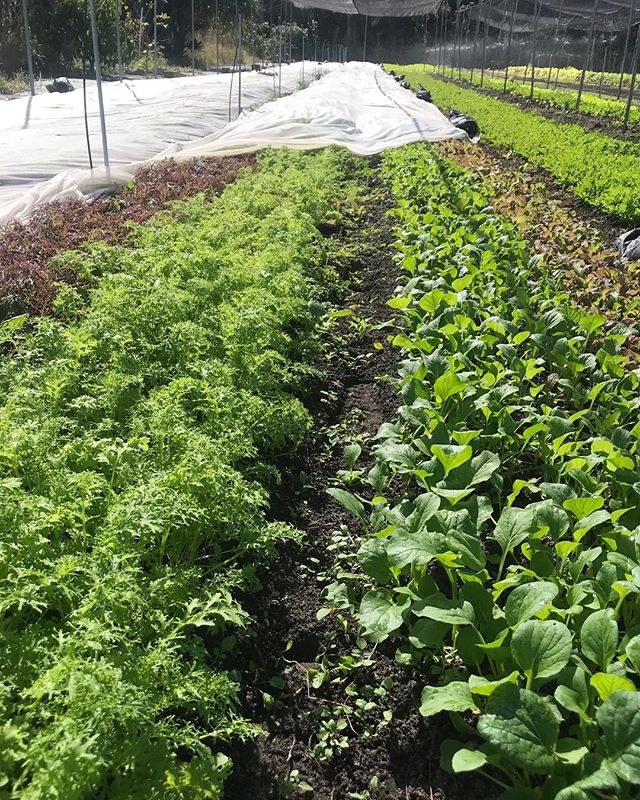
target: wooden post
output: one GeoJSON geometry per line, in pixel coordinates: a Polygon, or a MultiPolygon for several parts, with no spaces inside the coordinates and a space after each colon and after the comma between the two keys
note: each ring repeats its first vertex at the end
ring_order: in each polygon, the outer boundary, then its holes
{"type": "Polygon", "coordinates": [[[624,123],[625,130],[628,126],[634,91],[637,74],[638,64],[638,57],[640,50],[640,25],[637,26],[636,38],[633,56],[631,78],[626,107],[624,123]]]}
{"type": "Polygon", "coordinates": [[[31,31],[30,26],[27,5],[27,0],[22,0],[23,18],[25,39],[28,73],[31,95],[35,96],[35,88],[32,53],[31,31]]]}
{"type": "Polygon", "coordinates": [[[508,73],[510,64],[512,48],[513,36],[516,18],[518,11],[519,0],[515,0],[515,6],[513,11],[510,25],[508,42],[506,63],[504,81],[503,92],[507,93],[508,77],[508,73]]]}
{"type": "MultiPolygon", "coordinates": [[[[576,104],[576,111],[578,111],[580,107],[588,63],[588,50],[587,53],[587,59],[584,64],[581,74],[577,99],[576,104]]],[[[594,35],[596,22],[599,3],[599,0],[595,0],[594,9],[591,23],[590,34],[590,41],[594,35]]]]}

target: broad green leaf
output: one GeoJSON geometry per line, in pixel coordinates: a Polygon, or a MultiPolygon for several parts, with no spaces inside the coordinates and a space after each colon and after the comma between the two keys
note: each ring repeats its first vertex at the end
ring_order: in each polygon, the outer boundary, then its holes
{"type": "Polygon", "coordinates": [[[443,711],[451,711],[462,712],[477,708],[467,683],[459,681],[454,681],[444,686],[438,687],[425,687],[422,692],[420,714],[427,718],[443,711]]]}
{"type": "Polygon", "coordinates": [[[572,651],[572,638],[571,633],[567,626],[560,622],[554,621],[529,620],[517,628],[512,638],[511,645],[513,656],[516,662],[525,673],[531,674],[533,678],[542,678],[557,674],[567,665],[572,651]]]}
{"type": "Polygon", "coordinates": [[[565,709],[578,715],[583,722],[590,722],[590,717],[580,705],[580,699],[577,692],[565,685],[559,685],[554,692],[554,697],[559,704],[565,709]]]}
{"type": "Polygon", "coordinates": [[[626,655],[636,671],[640,673],[640,635],[637,635],[628,641],[625,649],[626,655]]]}
{"type": "Polygon", "coordinates": [[[581,648],[585,656],[595,663],[604,672],[616,654],[618,643],[618,626],[614,619],[612,610],[604,609],[592,613],[583,623],[580,635],[581,648]]]}
{"type": "Polygon", "coordinates": [[[538,581],[521,585],[513,590],[509,596],[505,605],[505,617],[509,626],[513,627],[532,618],[555,599],[559,591],[556,584],[544,581],[538,581]]]}
{"type": "Polygon", "coordinates": [[[633,784],[640,784],[640,693],[630,694],[624,692],[618,692],[611,695],[596,712],[596,718],[604,734],[604,746],[611,767],[620,778],[633,784]]]}
{"type": "Polygon", "coordinates": [[[428,597],[425,599],[414,604],[412,610],[417,616],[453,625],[468,625],[475,623],[475,615],[473,607],[468,601],[456,601],[450,600],[440,593],[428,597]]]}
{"type": "Polygon", "coordinates": [[[506,761],[533,774],[546,774],[553,769],[555,762],[555,749],[558,736],[558,721],[549,702],[531,691],[520,688],[512,684],[504,684],[496,689],[489,699],[485,714],[478,720],[478,731],[506,761]]]}
{"type": "Polygon", "coordinates": [[[411,627],[411,632],[408,638],[411,644],[418,649],[426,647],[434,649],[439,648],[442,644],[444,637],[451,627],[447,624],[426,619],[420,619],[411,627]]]}
{"type": "Polygon", "coordinates": [[[471,459],[473,452],[472,446],[444,445],[433,445],[431,449],[433,453],[443,466],[445,473],[445,477],[453,470],[460,466],[471,459]]]}
{"type": "Polygon", "coordinates": [[[409,531],[416,532],[422,530],[428,520],[432,518],[439,508],[441,501],[438,496],[430,492],[417,496],[413,502],[413,510],[407,518],[404,525],[409,531]]]}
{"type": "Polygon", "coordinates": [[[487,763],[487,756],[479,750],[473,750],[462,748],[453,755],[451,763],[452,769],[454,773],[460,773],[473,771],[482,767],[487,763]]]}
{"type": "Polygon", "coordinates": [[[632,681],[619,675],[600,672],[594,674],[590,679],[590,685],[595,689],[602,700],[606,700],[610,696],[616,692],[635,692],[636,688],[632,681]]]}
{"type": "Polygon", "coordinates": [[[516,684],[520,676],[517,670],[513,672],[501,679],[490,681],[483,677],[479,676],[471,675],[468,682],[472,693],[488,697],[500,686],[506,683],[516,684]]]}
{"type": "Polygon", "coordinates": [[[326,492],[333,497],[351,513],[358,517],[364,524],[365,521],[365,511],[363,503],[353,494],[344,490],[337,488],[329,488],[326,492]]]}
{"type": "Polygon", "coordinates": [[[346,463],[352,470],[356,462],[361,454],[362,450],[359,444],[356,443],[348,445],[344,448],[344,458],[346,463]]]}
{"type": "Polygon", "coordinates": [[[358,619],[364,630],[366,636],[375,642],[383,641],[394,631],[401,627],[403,620],[403,615],[410,602],[409,597],[400,605],[395,602],[391,593],[385,589],[376,589],[365,594],[361,602],[358,619]]]}
{"type": "Polygon", "coordinates": [[[528,509],[524,509],[511,507],[505,507],[497,524],[494,533],[494,537],[504,553],[510,552],[517,546],[526,540],[533,531],[534,517],[533,512],[528,509]]]}
{"type": "Polygon", "coordinates": [[[575,516],[580,520],[598,510],[602,508],[605,500],[601,497],[581,497],[564,500],[563,507],[575,516]]]}
{"type": "Polygon", "coordinates": [[[425,566],[429,564],[437,554],[447,550],[446,538],[443,534],[425,531],[412,533],[402,530],[398,530],[388,539],[387,556],[390,564],[395,567],[402,568],[408,565],[425,566]]]}
{"type": "Polygon", "coordinates": [[[385,543],[380,539],[376,538],[365,539],[357,554],[357,559],[363,570],[366,574],[380,584],[384,584],[388,582],[391,577],[387,556],[385,543]]]}
{"type": "Polygon", "coordinates": [[[450,370],[438,378],[434,383],[434,390],[437,398],[440,404],[444,404],[449,398],[463,392],[467,389],[468,384],[461,380],[454,370],[450,370]]]}

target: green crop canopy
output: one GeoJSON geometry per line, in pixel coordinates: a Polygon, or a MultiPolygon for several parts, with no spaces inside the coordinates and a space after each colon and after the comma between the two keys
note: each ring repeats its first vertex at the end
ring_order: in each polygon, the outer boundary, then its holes
{"type": "Polygon", "coordinates": [[[403,17],[422,16],[436,12],[442,4],[444,0],[293,0],[294,5],[301,8],[312,8],[350,15],[363,15],[377,17],[403,17]]]}

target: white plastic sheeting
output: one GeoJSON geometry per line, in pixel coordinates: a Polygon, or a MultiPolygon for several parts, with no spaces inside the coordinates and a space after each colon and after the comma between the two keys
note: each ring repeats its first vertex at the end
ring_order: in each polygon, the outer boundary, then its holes
{"type": "MultiPolygon", "coordinates": [[[[171,145],[154,157],[159,158],[170,156],[180,159],[196,157],[234,155],[258,150],[269,146],[302,149],[315,149],[331,145],[342,145],[358,155],[372,155],[388,148],[422,140],[466,139],[466,134],[453,126],[435,106],[417,99],[412,91],[404,89],[380,68],[368,63],[354,62],[335,68],[305,89],[262,106],[242,116],[211,135],[171,145]]],[[[21,194],[10,203],[0,204],[0,223],[14,217],[25,218],[39,203],[65,196],[89,195],[104,187],[127,183],[148,160],[112,168],[108,173],[104,169],[62,174],[21,194]]]]}

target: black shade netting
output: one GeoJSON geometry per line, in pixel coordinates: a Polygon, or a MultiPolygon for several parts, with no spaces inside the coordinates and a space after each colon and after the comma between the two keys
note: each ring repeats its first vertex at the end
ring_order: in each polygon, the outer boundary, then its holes
{"type": "Polygon", "coordinates": [[[640,22],[640,0],[486,0],[467,10],[468,16],[498,30],[512,30],[516,33],[528,33],[538,30],[588,31],[592,29],[601,32],[614,32],[626,30],[630,26],[640,22]]]}

